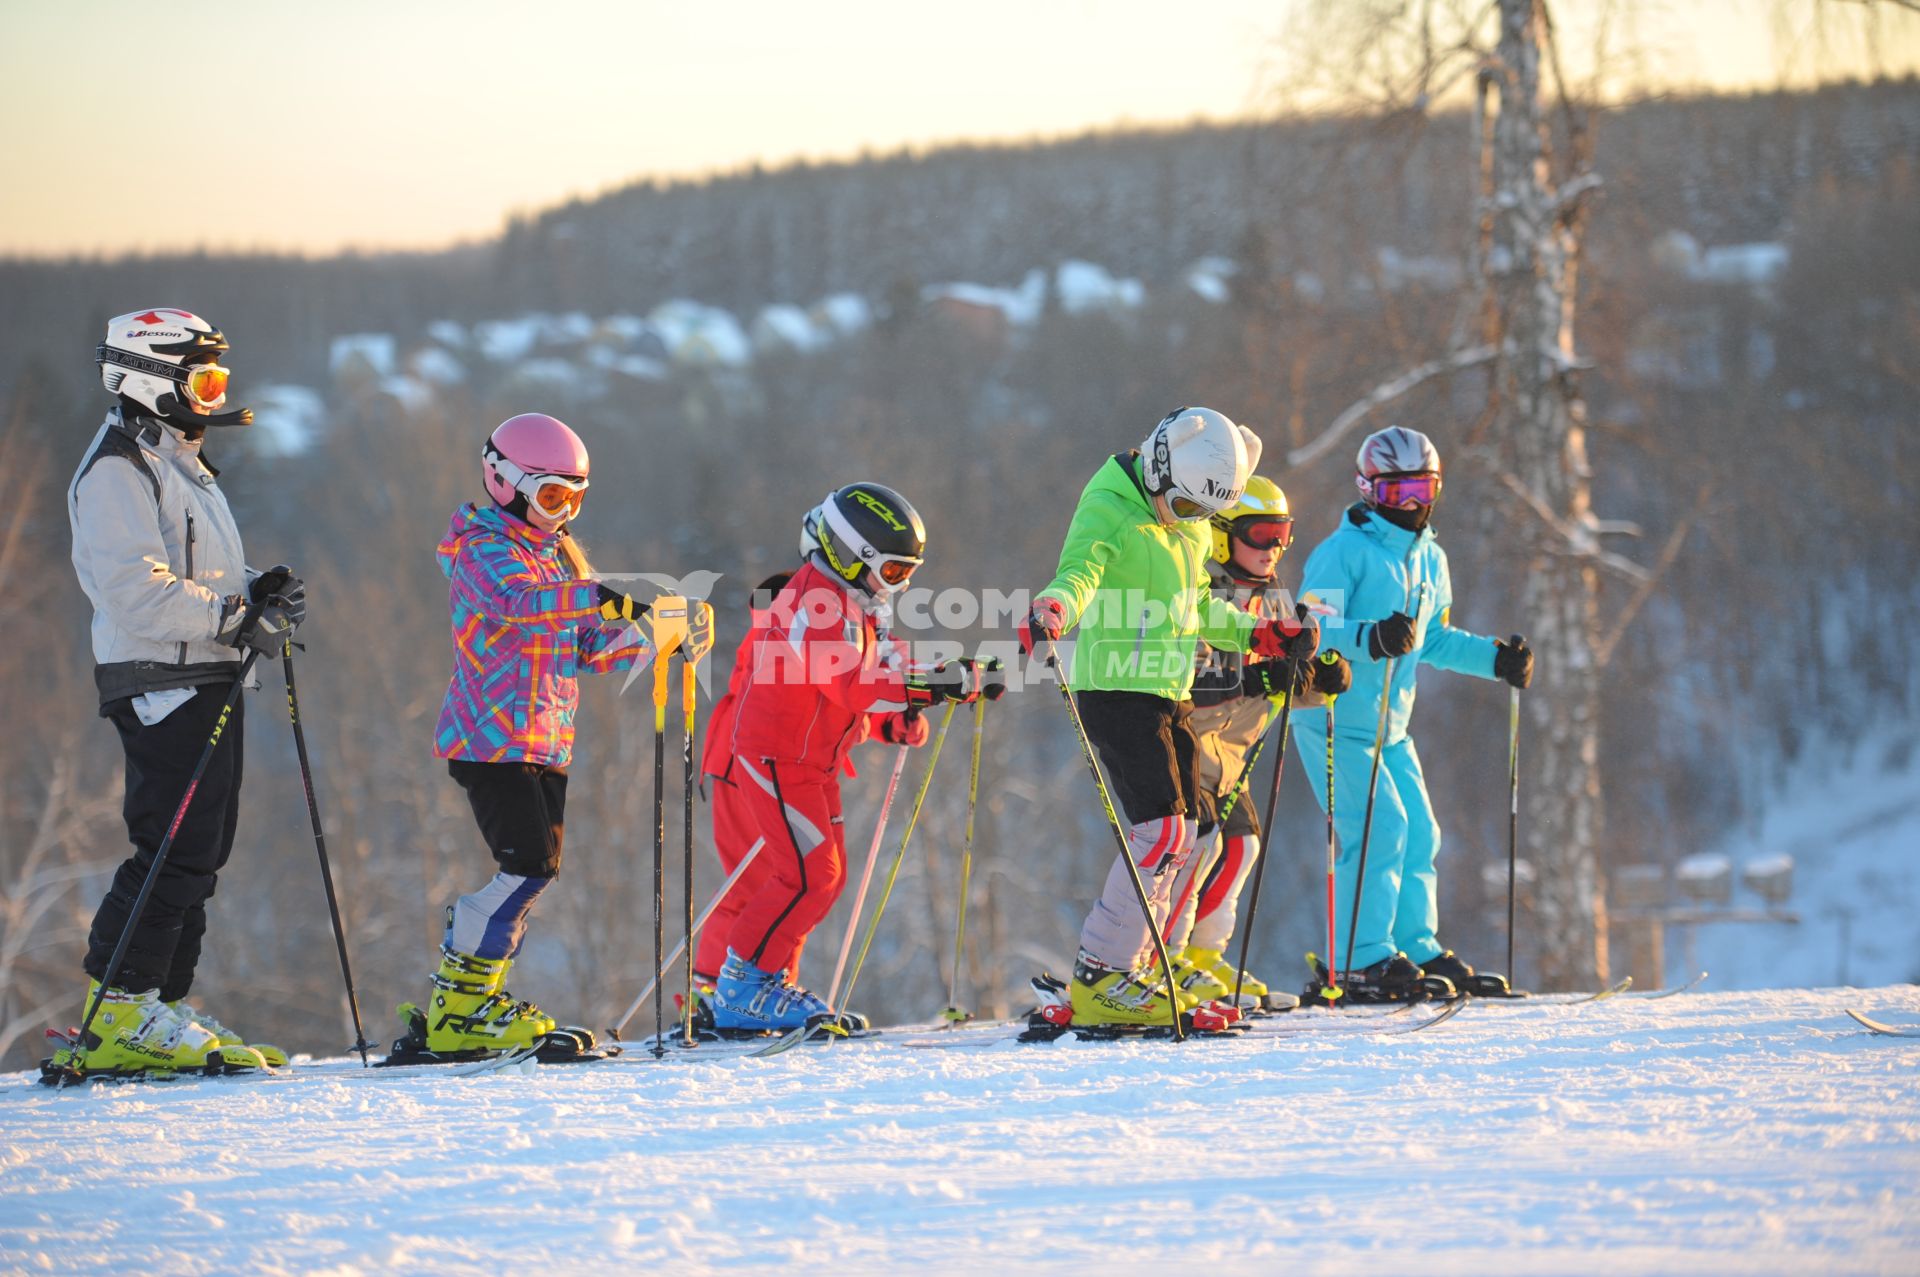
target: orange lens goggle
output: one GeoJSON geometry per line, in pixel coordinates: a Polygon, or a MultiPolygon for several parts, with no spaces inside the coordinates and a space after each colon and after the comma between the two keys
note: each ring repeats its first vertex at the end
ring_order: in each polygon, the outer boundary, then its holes
{"type": "Polygon", "coordinates": [[[1168,499],[1168,506],[1175,518],[1184,521],[1191,521],[1209,517],[1214,511],[1200,503],[1182,495],[1174,495],[1168,499]]]}
{"type": "Polygon", "coordinates": [[[882,581],[889,586],[896,586],[905,582],[919,566],[917,562],[905,559],[890,558],[880,561],[877,571],[882,581]]]}
{"type": "Polygon", "coordinates": [[[543,512],[555,516],[569,512],[577,514],[582,504],[587,484],[585,480],[558,481],[548,478],[541,482],[535,491],[533,501],[543,512]]]}
{"type": "Polygon", "coordinates": [[[211,408],[218,406],[226,394],[230,374],[229,370],[217,364],[208,363],[191,366],[185,370],[184,386],[190,398],[201,407],[211,408]]]}

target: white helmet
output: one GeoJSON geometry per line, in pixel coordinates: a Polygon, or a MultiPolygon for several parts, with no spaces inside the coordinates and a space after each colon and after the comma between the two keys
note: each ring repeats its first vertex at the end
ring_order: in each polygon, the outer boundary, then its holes
{"type": "Polygon", "coordinates": [[[1434,493],[1436,497],[1442,470],[1439,453],[1429,438],[1421,432],[1395,425],[1370,434],[1361,444],[1356,459],[1356,484],[1371,505],[1377,502],[1376,480],[1386,477],[1432,476],[1434,493]]]}
{"type": "Polygon", "coordinates": [[[231,348],[221,332],[207,321],[182,309],[160,308],[121,315],[108,322],[105,341],[95,350],[104,387],[111,393],[130,399],[160,417],[184,426],[251,424],[252,411],[217,412],[226,402],[228,371],[218,363],[219,356],[231,348]]]}
{"type": "Polygon", "coordinates": [[[1241,498],[1246,482],[1258,465],[1263,445],[1253,432],[1216,411],[1202,407],[1180,407],[1160,420],[1141,446],[1144,484],[1151,495],[1166,497],[1170,511],[1181,520],[1205,519],[1235,505],[1241,498]]]}

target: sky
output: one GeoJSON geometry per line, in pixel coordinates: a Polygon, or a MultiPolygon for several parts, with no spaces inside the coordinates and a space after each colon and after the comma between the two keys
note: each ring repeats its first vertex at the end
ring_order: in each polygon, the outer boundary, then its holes
{"type": "MultiPolygon", "coordinates": [[[[1274,111],[1301,0],[1213,0],[1187,5],[1119,0],[978,0],[953,8],[900,0],[702,0],[546,0],[546,4],[424,0],[270,0],[187,8],[128,0],[0,0],[0,256],[44,256],[194,249],[327,252],[441,246],[495,236],[508,218],[648,178],[673,178],[965,141],[1062,137],[1097,128],[1241,119],[1274,111]]],[[[1627,0],[1658,84],[1739,89],[1772,85],[1785,74],[1865,72],[1857,42],[1842,38],[1815,51],[1800,35],[1818,0],[1627,0]]],[[[1901,74],[1920,68],[1920,18],[1883,21],[1879,68],[1901,74]]],[[[1562,0],[1555,12],[1576,33],[1604,0],[1562,0]]]]}

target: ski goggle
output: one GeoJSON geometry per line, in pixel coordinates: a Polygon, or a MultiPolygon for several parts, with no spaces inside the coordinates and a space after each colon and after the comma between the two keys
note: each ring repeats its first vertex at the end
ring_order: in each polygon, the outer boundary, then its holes
{"type": "Polygon", "coordinates": [[[190,365],[182,371],[181,383],[190,402],[203,409],[210,410],[217,409],[224,403],[230,374],[228,369],[215,363],[190,365]]]}
{"type": "Polygon", "coordinates": [[[1269,515],[1242,516],[1230,525],[1233,537],[1253,549],[1263,551],[1278,548],[1284,551],[1293,540],[1293,522],[1291,518],[1279,518],[1269,515]]]}
{"type": "Polygon", "coordinates": [[[526,498],[530,506],[551,518],[569,517],[579,513],[589,482],[588,477],[557,474],[529,473],[489,446],[483,450],[483,455],[498,475],[509,483],[515,491],[526,498]]]}
{"type": "Polygon", "coordinates": [[[1371,481],[1371,490],[1374,501],[1379,505],[1395,509],[1403,509],[1415,506],[1433,505],[1439,495],[1442,484],[1440,475],[1433,473],[1376,476],[1371,481]]]}
{"type": "Polygon", "coordinates": [[[1175,494],[1168,497],[1167,504],[1171,513],[1180,521],[1192,521],[1209,518],[1215,513],[1213,509],[1189,497],[1175,494]]]}
{"type": "Polygon", "coordinates": [[[888,555],[880,557],[873,569],[885,585],[896,588],[906,582],[920,565],[920,560],[888,555]]]}

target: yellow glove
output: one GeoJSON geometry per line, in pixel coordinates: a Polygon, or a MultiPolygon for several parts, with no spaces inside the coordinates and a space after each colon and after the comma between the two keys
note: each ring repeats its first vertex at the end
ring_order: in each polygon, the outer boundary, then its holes
{"type": "Polygon", "coordinates": [[[683,643],[683,654],[686,660],[697,663],[712,649],[714,642],[714,614],[710,603],[703,601],[690,603],[687,633],[683,643]]]}

